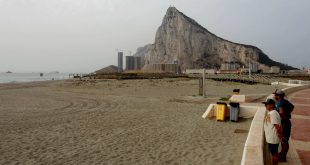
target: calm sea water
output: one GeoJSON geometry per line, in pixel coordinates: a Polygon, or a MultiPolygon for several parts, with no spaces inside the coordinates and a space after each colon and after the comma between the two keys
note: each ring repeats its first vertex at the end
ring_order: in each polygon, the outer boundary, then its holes
{"type": "Polygon", "coordinates": [[[56,80],[62,80],[67,79],[69,78],[69,74],[65,73],[44,73],[44,75],[40,77],[40,73],[0,73],[0,83],[10,83],[27,82],[39,81],[56,80]]]}

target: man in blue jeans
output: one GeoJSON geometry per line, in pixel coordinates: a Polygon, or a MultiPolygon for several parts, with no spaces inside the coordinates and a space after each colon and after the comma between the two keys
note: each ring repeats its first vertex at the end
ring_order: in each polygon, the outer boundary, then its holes
{"type": "Polygon", "coordinates": [[[279,154],[279,162],[286,162],[286,156],[288,152],[289,148],[289,140],[291,132],[291,120],[290,122],[291,116],[291,112],[293,111],[294,107],[295,106],[283,97],[285,97],[285,93],[281,90],[277,90],[274,94],[275,94],[275,99],[277,102],[276,108],[279,113],[281,117],[282,134],[281,145],[281,151],[279,154]]]}

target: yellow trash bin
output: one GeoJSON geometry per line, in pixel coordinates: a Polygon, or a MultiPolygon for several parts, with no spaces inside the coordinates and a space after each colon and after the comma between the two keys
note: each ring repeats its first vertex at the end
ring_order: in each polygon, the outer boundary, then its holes
{"type": "Polygon", "coordinates": [[[216,106],[216,119],[217,121],[222,120],[220,121],[225,121],[226,114],[227,108],[227,104],[222,102],[218,102],[216,106]]]}

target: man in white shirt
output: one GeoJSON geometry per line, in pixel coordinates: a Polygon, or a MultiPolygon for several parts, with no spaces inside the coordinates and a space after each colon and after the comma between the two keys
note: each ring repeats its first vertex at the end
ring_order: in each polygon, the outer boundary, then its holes
{"type": "Polygon", "coordinates": [[[278,163],[278,149],[281,137],[281,118],[279,114],[276,110],[275,101],[271,99],[269,99],[265,102],[262,103],[265,104],[265,105],[268,112],[265,118],[264,123],[264,128],[266,141],[268,144],[268,149],[272,156],[272,163],[273,165],[277,165],[278,163]]]}

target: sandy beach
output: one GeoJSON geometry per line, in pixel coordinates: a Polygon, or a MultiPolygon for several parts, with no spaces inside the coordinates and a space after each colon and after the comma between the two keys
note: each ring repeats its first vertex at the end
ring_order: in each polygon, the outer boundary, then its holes
{"type": "Polygon", "coordinates": [[[234,88],[240,88],[243,94],[269,94],[278,86],[258,85],[248,85],[235,83],[207,81],[207,98],[203,102],[177,101],[181,99],[198,97],[198,80],[188,79],[161,79],[159,80],[98,80],[94,82],[81,82],[72,80],[0,85],[0,164],[139,164],[143,165],[150,164],[240,164],[244,143],[247,136],[246,131],[250,128],[251,119],[243,119],[238,122],[217,122],[213,120],[206,120],[201,117],[210,102],[214,102],[220,97],[226,97],[231,94],[234,88]],[[236,129],[245,130],[245,133],[235,133],[236,129]]]}

